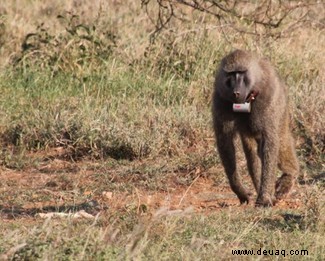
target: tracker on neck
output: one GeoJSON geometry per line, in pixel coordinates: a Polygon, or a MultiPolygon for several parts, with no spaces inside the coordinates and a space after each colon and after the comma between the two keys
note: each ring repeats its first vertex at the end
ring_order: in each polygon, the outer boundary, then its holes
{"type": "Polygon", "coordinates": [[[233,111],[236,112],[250,113],[251,111],[251,104],[256,98],[258,94],[258,92],[256,91],[252,91],[248,96],[245,102],[246,103],[233,103],[233,111]]]}

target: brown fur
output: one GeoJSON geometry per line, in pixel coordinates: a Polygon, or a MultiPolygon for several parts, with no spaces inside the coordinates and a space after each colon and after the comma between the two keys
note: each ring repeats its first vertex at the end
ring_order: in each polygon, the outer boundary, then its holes
{"type": "Polygon", "coordinates": [[[237,133],[239,132],[247,161],[248,170],[257,193],[256,206],[271,206],[275,204],[276,200],[284,197],[290,190],[299,171],[298,163],[293,144],[293,140],[289,128],[289,118],[286,89],[270,63],[264,59],[259,58],[254,54],[246,51],[236,50],[228,55],[222,60],[215,79],[212,111],[214,128],[219,154],[232,189],[238,197],[241,203],[248,203],[251,195],[242,185],[237,171],[234,140],[237,133]],[[232,106],[234,102],[234,87],[238,88],[239,92],[246,96],[253,91],[259,94],[252,103],[251,113],[232,112],[232,106]],[[284,174],[276,182],[276,164],[284,174]],[[236,73],[245,80],[239,81],[236,73]],[[232,81],[225,82],[230,77],[234,77],[232,81]]]}

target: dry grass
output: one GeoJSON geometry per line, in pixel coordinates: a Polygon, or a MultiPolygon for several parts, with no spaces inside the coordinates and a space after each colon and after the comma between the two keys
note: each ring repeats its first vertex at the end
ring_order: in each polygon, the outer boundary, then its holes
{"type": "MultiPolygon", "coordinates": [[[[39,212],[49,201],[56,207],[68,205],[75,206],[94,197],[98,199],[107,191],[140,198],[138,191],[171,193],[180,190],[185,194],[195,188],[198,178],[210,180],[218,187],[227,185],[214,149],[214,140],[211,126],[210,105],[214,70],[221,57],[234,48],[250,49],[269,58],[276,67],[289,88],[292,117],[292,127],[297,141],[296,145],[301,167],[301,181],[298,186],[299,202],[305,202],[295,209],[289,209],[259,210],[252,207],[244,208],[219,202],[221,210],[210,214],[175,212],[137,203],[128,204],[121,200],[115,203],[119,207],[103,208],[100,217],[94,221],[54,220],[41,221],[35,217],[35,209],[28,213],[0,223],[0,254],[2,259],[74,259],[78,260],[91,259],[210,259],[219,253],[221,259],[232,259],[231,249],[308,249],[310,258],[321,260],[324,249],[324,196],[324,108],[324,37],[323,4],[311,7],[306,20],[284,37],[274,38],[268,30],[261,35],[241,33],[228,24],[220,24],[211,16],[179,6],[182,20],[173,19],[151,44],[150,37],[155,27],[137,1],[37,1],[20,0],[3,2],[0,8],[0,133],[2,148],[0,154],[1,172],[8,176],[0,187],[0,216],[8,215],[8,209],[17,209],[23,213],[29,205],[40,204],[39,212]]],[[[291,13],[288,23],[294,20],[298,13],[291,13]]],[[[150,14],[157,14],[157,9],[152,4],[150,14]]],[[[253,28],[247,22],[244,28],[253,28]]],[[[241,167],[243,157],[239,155],[241,167]]]]}

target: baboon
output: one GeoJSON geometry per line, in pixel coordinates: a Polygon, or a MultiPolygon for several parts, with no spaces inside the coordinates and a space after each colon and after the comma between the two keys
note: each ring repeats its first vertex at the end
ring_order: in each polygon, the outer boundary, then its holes
{"type": "Polygon", "coordinates": [[[257,193],[256,206],[272,206],[289,192],[299,171],[298,162],[295,151],[289,125],[290,116],[288,106],[286,89],[273,67],[266,59],[260,58],[253,53],[241,50],[235,50],[223,58],[215,77],[212,112],[217,148],[231,187],[239,199],[241,204],[249,202],[251,194],[242,185],[237,171],[234,140],[238,133],[240,137],[247,162],[248,171],[257,193]],[[284,174],[276,181],[276,165],[284,174]],[[240,112],[242,106],[244,112],[240,112]],[[238,106],[239,111],[235,111],[238,106]]]}

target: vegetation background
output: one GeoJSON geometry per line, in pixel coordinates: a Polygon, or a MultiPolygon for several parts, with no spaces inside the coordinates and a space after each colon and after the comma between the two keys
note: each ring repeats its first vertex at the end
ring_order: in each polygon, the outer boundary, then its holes
{"type": "MultiPolygon", "coordinates": [[[[0,2],[0,179],[0,260],[109,260],[113,259],[204,260],[234,259],[233,250],[286,250],[289,260],[298,258],[288,254],[290,250],[308,250],[308,259],[323,260],[325,248],[324,191],[324,127],[325,93],[324,82],[325,4],[320,1],[286,1],[268,0],[260,1],[128,0],[89,1],[18,0],[0,2]],[[251,50],[270,59],[287,85],[292,113],[292,125],[301,168],[301,173],[292,197],[272,209],[256,209],[253,205],[239,206],[229,189],[218,157],[215,152],[210,109],[214,71],[222,56],[236,48],[251,50]],[[49,218],[44,221],[39,215],[50,212],[70,213],[69,217],[61,219],[49,218]],[[83,209],[94,217],[89,219],[76,219],[70,214],[83,209]]],[[[245,173],[244,157],[239,153],[240,169],[245,173]]],[[[247,175],[242,175],[249,186],[247,175]]]]}

